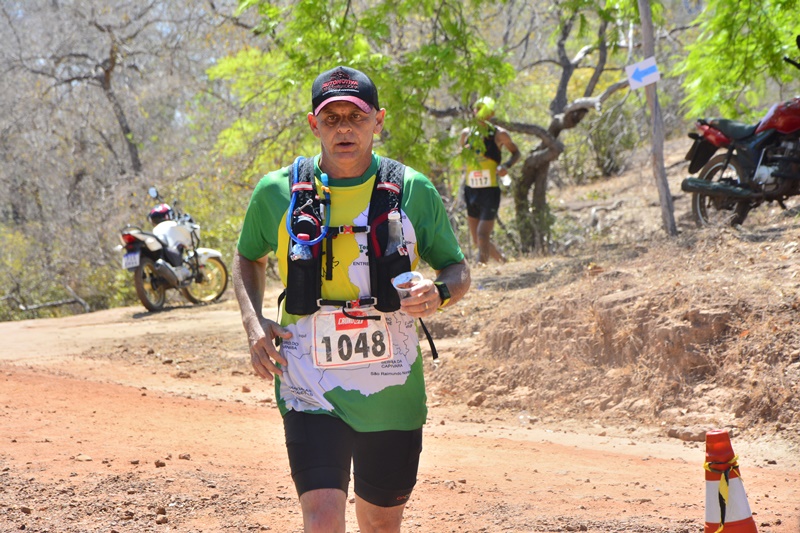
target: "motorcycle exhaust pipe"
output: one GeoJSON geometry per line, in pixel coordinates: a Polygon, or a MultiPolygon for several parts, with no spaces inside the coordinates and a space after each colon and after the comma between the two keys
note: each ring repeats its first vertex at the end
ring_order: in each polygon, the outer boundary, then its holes
{"type": "Polygon", "coordinates": [[[755,198],[755,193],[746,189],[732,185],[717,182],[713,182],[697,178],[685,178],[681,184],[682,191],[692,193],[697,193],[712,197],[731,198],[744,200],[755,198]]]}
{"type": "Polygon", "coordinates": [[[176,274],[170,265],[162,259],[158,259],[155,263],[155,270],[157,274],[166,280],[170,287],[175,288],[179,288],[180,282],[176,274]]]}

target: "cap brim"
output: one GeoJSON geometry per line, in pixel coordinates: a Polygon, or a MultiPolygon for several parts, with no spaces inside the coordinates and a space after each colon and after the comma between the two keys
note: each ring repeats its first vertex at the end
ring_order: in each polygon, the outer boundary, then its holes
{"type": "Polygon", "coordinates": [[[348,96],[334,96],[327,99],[322,102],[314,111],[314,115],[318,115],[321,110],[328,104],[332,102],[339,101],[346,101],[352,103],[358,107],[367,114],[372,110],[372,106],[363,100],[357,97],[353,96],[348,96]]]}

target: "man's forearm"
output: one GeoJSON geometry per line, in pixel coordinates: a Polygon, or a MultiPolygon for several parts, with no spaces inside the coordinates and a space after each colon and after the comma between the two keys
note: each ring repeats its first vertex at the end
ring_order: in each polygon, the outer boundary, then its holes
{"type": "Polygon", "coordinates": [[[471,282],[470,268],[465,260],[458,263],[450,265],[439,272],[436,280],[446,284],[451,296],[448,305],[451,305],[460,300],[468,292],[471,282]]]}
{"type": "Polygon", "coordinates": [[[234,257],[233,266],[233,282],[235,294],[240,307],[243,324],[253,319],[257,320],[261,317],[266,279],[265,275],[266,267],[266,260],[250,261],[237,252],[234,257]]]}
{"type": "Polygon", "coordinates": [[[510,158],[504,163],[502,163],[503,166],[508,169],[509,168],[513,165],[520,159],[521,155],[520,151],[519,150],[511,152],[510,158]]]}

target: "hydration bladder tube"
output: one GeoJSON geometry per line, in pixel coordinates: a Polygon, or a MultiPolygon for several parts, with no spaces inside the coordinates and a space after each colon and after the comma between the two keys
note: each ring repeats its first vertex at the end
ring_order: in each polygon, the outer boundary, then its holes
{"type": "MultiPolygon", "coordinates": [[[[325,199],[327,203],[327,209],[325,209],[325,219],[324,224],[321,229],[320,235],[313,239],[305,242],[310,246],[316,245],[326,237],[330,221],[330,192],[328,186],[328,175],[324,172],[321,177],[325,199]]],[[[286,226],[289,235],[294,242],[300,241],[293,232],[292,223],[293,215],[296,208],[297,193],[292,191],[289,208],[286,218],[286,226]]],[[[305,158],[298,155],[293,164],[291,170],[291,180],[292,186],[296,185],[299,180],[299,167],[305,158]]],[[[311,183],[313,187],[315,181],[312,170],[311,183]]]]}

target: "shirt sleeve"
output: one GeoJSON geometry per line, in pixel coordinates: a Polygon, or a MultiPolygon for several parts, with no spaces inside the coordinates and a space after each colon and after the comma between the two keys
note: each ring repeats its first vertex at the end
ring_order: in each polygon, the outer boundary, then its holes
{"type": "Polygon", "coordinates": [[[289,191],[288,167],[270,173],[263,177],[256,186],[250,200],[244,219],[237,246],[239,253],[246,258],[253,261],[260,259],[272,251],[277,251],[278,233],[280,225],[288,208],[290,198],[289,191]]]}

